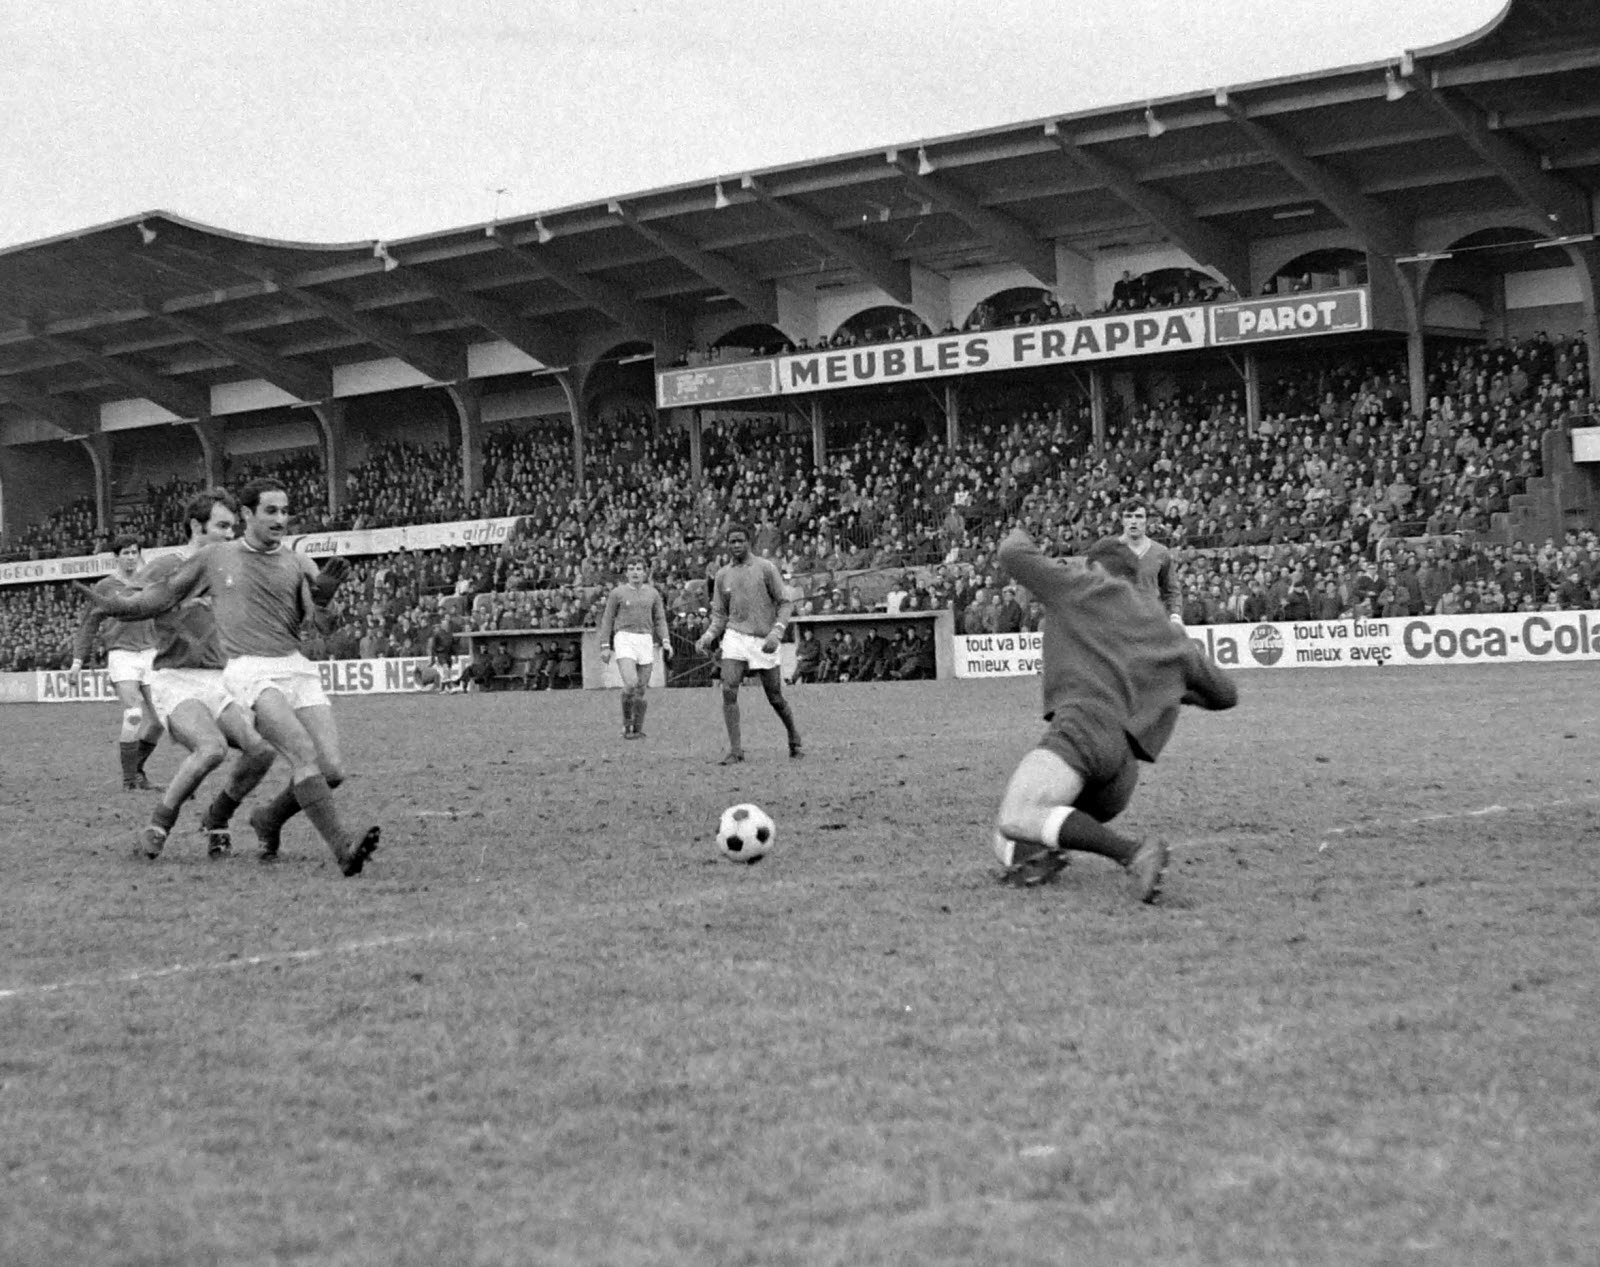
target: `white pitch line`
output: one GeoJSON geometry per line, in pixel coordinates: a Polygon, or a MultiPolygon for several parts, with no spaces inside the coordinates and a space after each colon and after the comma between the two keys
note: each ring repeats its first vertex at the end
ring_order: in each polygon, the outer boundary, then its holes
{"type": "Polygon", "coordinates": [[[1396,822],[1374,820],[1326,829],[1318,851],[1323,852],[1332,841],[1332,837],[1352,834],[1377,829],[1393,829],[1434,823],[1515,813],[1522,813],[1563,806],[1600,802],[1600,794],[1591,794],[1586,796],[1555,798],[1534,803],[1509,806],[1493,804],[1473,809],[1448,813],[1436,812],[1396,822]]]}
{"type": "MultiPolygon", "coordinates": [[[[523,934],[537,927],[547,928],[574,920],[593,918],[595,907],[588,906],[555,913],[537,924],[524,920],[506,925],[472,928],[439,928],[380,936],[293,951],[271,952],[216,961],[132,969],[92,976],[0,989],[0,1002],[82,989],[111,987],[178,977],[308,961],[322,958],[429,942],[442,942],[523,934]]],[[[737,892],[736,885],[722,884],[669,898],[620,903],[605,908],[614,912],[633,907],[654,910],[724,901],[737,892]]],[[[853,881],[872,884],[885,878],[883,872],[853,872],[853,881]]],[[[800,880],[772,879],[763,884],[763,893],[796,885],[800,880]]]]}

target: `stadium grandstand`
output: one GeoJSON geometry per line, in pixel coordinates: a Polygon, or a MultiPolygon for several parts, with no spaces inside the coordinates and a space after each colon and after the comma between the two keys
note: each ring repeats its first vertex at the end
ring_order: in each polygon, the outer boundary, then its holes
{"type": "MultiPolygon", "coordinates": [[[[948,609],[962,632],[1026,629],[1033,620],[990,569],[1004,527],[1022,521],[1065,554],[1117,527],[1117,505],[1137,495],[1181,561],[1185,623],[1600,607],[1600,449],[1593,426],[1600,292],[1600,8],[1588,0],[1514,0],[1482,31],[1392,60],[904,143],[399,240],[324,245],[263,241],[155,210],[0,252],[0,671],[64,667],[80,604],[65,582],[108,572],[110,535],[129,530],[154,547],[182,541],[181,507],[191,490],[272,473],[288,486],[303,550],[359,559],[345,627],[312,650],[331,659],[421,654],[441,621],[465,632],[592,627],[603,588],[634,551],[652,558],[687,646],[703,627],[704,581],[727,522],[748,521],[815,614],[948,609]]],[[[817,673],[850,676],[834,646],[817,673]]]]}

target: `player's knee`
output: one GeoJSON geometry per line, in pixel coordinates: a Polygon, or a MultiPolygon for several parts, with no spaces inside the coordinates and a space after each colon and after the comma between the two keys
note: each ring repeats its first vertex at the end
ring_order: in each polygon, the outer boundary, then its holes
{"type": "Polygon", "coordinates": [[[141,706],[126,707],[123,713],[123,726],[125,730],[136,731],[142,729],[145,718],[141,706]]]}
{"type": "Polygon", "coordinates": [[[214,770],[224,762],[227,751],[226,744],[220,740],[207,739],[200,742],[193,751],[193,756],[207,772],[214,770]]]}
{"type": "Polygon", "coordinates": [[[265,769],[271,766],[276,759],[277,753],[270,743],[263,739],[258,739],[243,750],[243,758],[253,768],[265,769]]]}
{"type": "Polygon", "coordinates": [[[721,688],[724,707],[736,706],[739,699],[739,687],[724,680],[721,688]]]}

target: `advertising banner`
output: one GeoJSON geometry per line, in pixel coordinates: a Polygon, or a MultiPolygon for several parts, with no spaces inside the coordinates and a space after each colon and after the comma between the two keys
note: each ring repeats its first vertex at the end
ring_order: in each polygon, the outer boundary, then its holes
{"type": "MultiPolygon", "coordinates": [[[[317,662],[324,690],[333,695],[369,695],[416,692],[426,689],[416,683],[416,670],[430,663],[429,657],[389,657],[377,659],[317,662]]],[[[116,702],[117,696],[103,668],[74,673],[67,671],[36,671],[31,674],[5,676],[33,679],[32,701],[43,703],[116,702]]],[[[454,670],[456,677],[465,663],[464,658],[456,656],[454,670]]]]}
{"type": "MultiPolygon", "coordinates": [[[[1504,663],[1547,663],[1600,660],[1600,612],[1569,611],[1439,616],[1321,622],[1240,624],[1191,627],[1186,632],[1222,668],[1374,668],[1402,666],[1447,666],[1504,663]]],[[[953,668],[957,677],[970,678],[1025,675],[1040,672],[1041,634],[957,635],[953,668]]]]}
{"type": "Polygon", "coordinates": [[[658,405],[665,407],[702,405],[751,397],[814,392],[939,377],[1100,360],[1371,329],[1370,291],[1362,286],[1183,308],[1108,314],[1047,324],[950,334],[909,341],[803,352],[770,359],[662,371],[657,376],[658,405]]]}
{"type": "Polygon", "coordinates": [[[1025,633],[973,635],[954,635],[953,674],[959,678],[986,678],[1029,675],[1040,673],[1041,633],[1025,633]]]}
{"type": "Polygon", "coordinates": [[[777,359],[779,392],[798,393],[1057,364],[1073,364],[1118,357],[1194,349],[1205,345],[1204,308],[1195,307],[1111,315],[1076,320],[792,355],[777,359]]]}
{"type": "MultiPolygon", "coordinates": [[[[0,585],[16,585],[78,580],[90,583],[115,571],[115,555],[108,551],[93,555],[0,563],[0,585]]],[[[143,551],[145,563],[178,551],[179,547],[159,547],[143,551]]]]}
{"type": "Polygon", "coordinates": [[[777,395],[777,362],[769,358],[722,364],[711,364],[664,371],[657,375],[658,407],[674,408],[746,398],[777,395]]]}
{"type": "MultiPolygon", "coordinates": [[[[293,549],[312,556],[346,555],[357,556],[403,551],[429,550],[503,544],[510,537],[518,521],[514,517],[287,536],[284,541],[293,549]]],[[[79,580],[89,583],[114,571],[115,556],[108,551],[96,555],[5,563],[0,563],[0,586],[79,580]]],[[[144,563],[178,552],[182,547],[169,546],[146,549],[143,553],[144,563]]]]}
{"type": "Polygon", "coordinates": [[[516,516],[490,519],[299,535],[285,539],[292,549],[313,556],[343,555],[352,556],[380,554],[401,551],[431,550],[503,544],[510,536],[518,522],[516,516]]]}
{"type": "Polygon", "coordinates": [[[1208,310],[1211,344],[1220,346],[1251,342],[1366,330],[1370,328],[1368,293],[1364,287],[1345,290],[1307,292],[1293,295],[1213,305],[1208,310]]]}

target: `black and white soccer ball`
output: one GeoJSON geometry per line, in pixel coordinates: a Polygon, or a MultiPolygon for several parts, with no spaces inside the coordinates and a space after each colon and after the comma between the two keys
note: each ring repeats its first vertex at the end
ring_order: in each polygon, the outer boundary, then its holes
{"type": "Polygon", "coordinates": [[[733,861],[749,864],[759,861],[774,847],[776,826],[770,815],[754,803],[741,803],[729,807],[722,813],[718,828],[717,845],[720,852],[733,861]]]}

